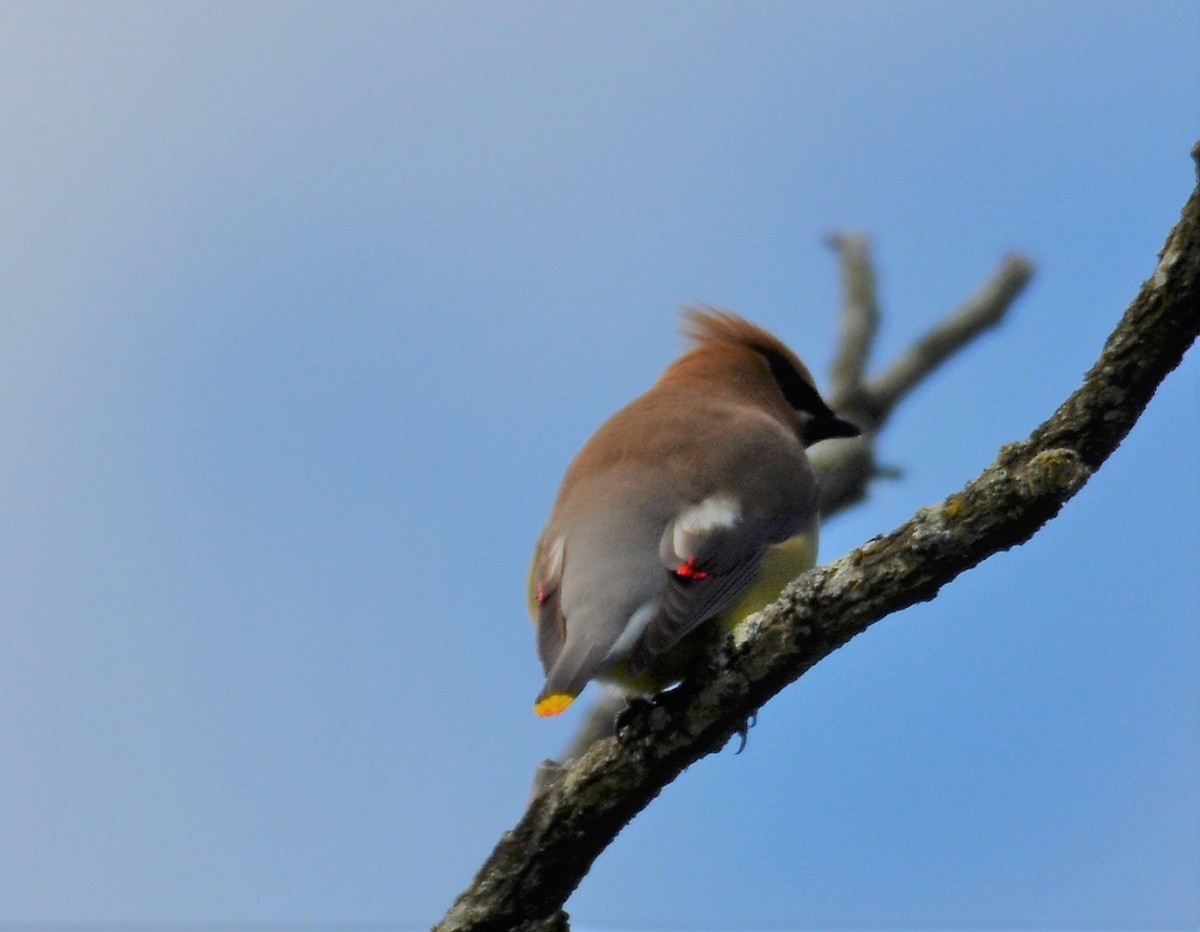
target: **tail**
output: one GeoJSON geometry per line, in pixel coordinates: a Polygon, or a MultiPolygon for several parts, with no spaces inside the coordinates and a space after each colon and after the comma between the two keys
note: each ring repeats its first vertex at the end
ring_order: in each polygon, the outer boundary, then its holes
{"type": "Polygon", "coordinates": [[[608,653],[608,648],[602,644],[581,642],[568,641],[548,674],[545,684],[534,705],[534,711],[540,717],[556,716],[570,706],[601,666],[608,653]]]}

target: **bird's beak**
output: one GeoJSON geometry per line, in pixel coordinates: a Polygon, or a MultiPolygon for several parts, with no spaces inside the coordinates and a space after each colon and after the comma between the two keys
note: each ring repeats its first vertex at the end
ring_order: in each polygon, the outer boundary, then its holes
{"type": "Polygon", "coordinates": [[[859,436],[861,432],[858,427],[834,414],[816,418],[809,422],[804,431],[804,437],[806,445],[812,445],[822,440],[834,438],[850,438],[859,436]]]}

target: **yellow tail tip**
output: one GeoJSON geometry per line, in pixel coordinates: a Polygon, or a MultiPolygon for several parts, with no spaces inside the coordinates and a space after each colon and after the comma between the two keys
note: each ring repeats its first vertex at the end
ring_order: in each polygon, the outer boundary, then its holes
{"type": "Polygon", "coordinates": [[[574,702],[574,696],[562,693],[553,693],[538,700],[534,706],[535,713],[540,717],[545,717],[558,715],[574,702]]]}

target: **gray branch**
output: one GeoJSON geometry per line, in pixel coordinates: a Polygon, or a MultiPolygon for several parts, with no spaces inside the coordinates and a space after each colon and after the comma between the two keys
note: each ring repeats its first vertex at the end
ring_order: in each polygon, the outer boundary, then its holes
{"type": "Polygon", "coordinates": [[[858,395],[863,386],[866,366],[880,320],[875,287],[876,277],[869,253],[869,244],[865,235],[857,233],[832,234],[826,241],[839,253],[841,260],[843,302],[839,328],[839,346],[831,369],[832,383],[832,397],[841,401],[834,409],[841,410],[858,395]]]}
{"type": "Polygon", "coordinates": [[[1019,255],[1008,256],[983,287],[916,342],[902,356],[876,377],[868,377],[865,365],[879,323],[875,300],[874,275],[867,239],[858,233],[829,238],[841,257],[844,298],[840,324],[841,341],[832,370],[831,405],[863,430],[861,438],[823,442],[809,454],[822,480],[822,514],[825,518],[865,499],[871,479],[898,474],[878,466],[874,441],[899,402],[948,358],[985,331],[999,323],[1032,276],[1033,264],[1019,255]]]}
{"type": "Polygon", "coordinates": [[[911,349],[880,375],[864,386],[864,401],[869,411],[885,417],[907,393],[951,355],[985,330],[998,324],[1017,295],[1021,292],[1032,276],[1033,268],[1029,260],[1019,255],[1010,255],[984,286],[936,327],[916,342],[911,349]]]}
{"type": "Polygon", "coordinates": [[[828,654],[894,611],[933,598],[944,584],[993,554],[1025,542],[1079,490],[1126,436],[1166,375],[1176,367],[1200,331],[1200,190],[1194,191],[1160,255],[1158,265],[1120,321],[1080,388],[1024,441],[1006,445],[981,475],[934,507],[925,508],[888,536],[874,539],[833,563],[813,569],[788,587],[779,601],[738,629],[710,658],[707,668],[628,719],[617,735],[597,741],[536,794],[518,824],[506,834],[438,927],[442,930],[567,929],[567,919],[561,908],[595,860],[629,820],[689,765],[722,747],[750,715],[828,654]]]}

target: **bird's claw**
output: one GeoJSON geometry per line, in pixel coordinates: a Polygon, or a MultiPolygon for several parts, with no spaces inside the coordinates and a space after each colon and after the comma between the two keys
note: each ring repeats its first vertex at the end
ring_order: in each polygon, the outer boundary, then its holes
{"type": "Polygon", "coordinates": [[[757,711],[747,718],[735,732],[738,736],[740,740],[735,755],[741,753],[745,748],[747,744],[749,729],[755,726],[757,719],[757,711]]]}
{"type": "Polygon", "coordinates": [[[636,718],[644,713],[654,705],[653,700],[642,697],[634,696],[628,698],[625,706],[617,712],[614,721],[614,734],[618,735],[626,726],[631,725],[636,718]]]}

